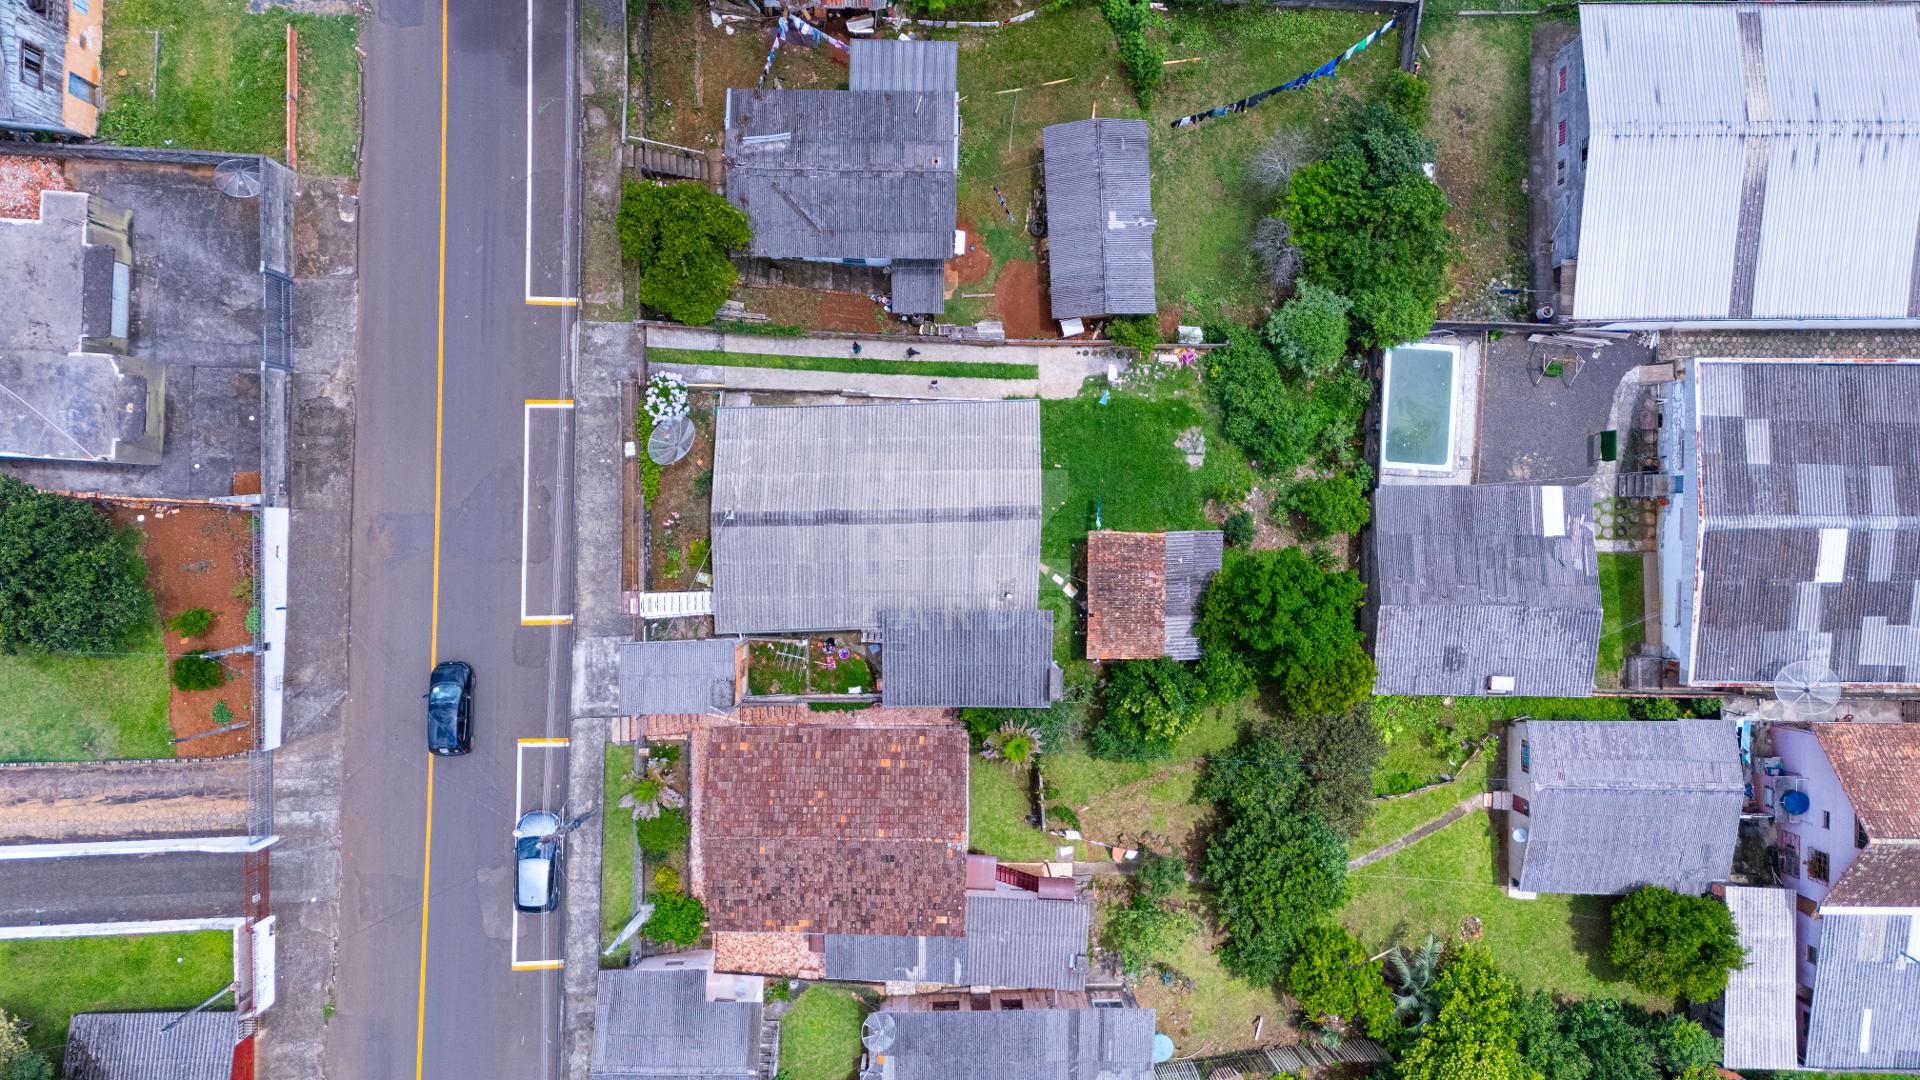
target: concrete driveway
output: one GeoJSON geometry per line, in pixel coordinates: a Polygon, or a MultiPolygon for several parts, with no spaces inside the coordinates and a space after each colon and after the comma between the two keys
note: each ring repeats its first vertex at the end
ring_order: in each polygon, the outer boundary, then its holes
{"type": "Polygon", "coordinates": [[[243,854],[170,853],[138,856],[116,855],[0,861],[0,928],[107,922],[128,922],[241,917],[244,913],[243,854]]]}

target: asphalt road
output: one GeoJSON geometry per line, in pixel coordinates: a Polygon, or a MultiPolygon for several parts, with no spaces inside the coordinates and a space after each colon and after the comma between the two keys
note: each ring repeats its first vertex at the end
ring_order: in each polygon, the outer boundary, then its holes
{"type": "Polygon", "coordinates": [[[541,962],[561,957],[561,914],[516,918],[511,909],[511,830],[517,810],[558,803],[565,788],[565,747],[521,742],[566,735],[570,627],[549,618],[569,613],[573,574],[567,552],[572,418],[563,405],[527,406],[568,400],[573,309],[526,300],[575,294],[572,0],[532,0],[533,97],[529,106],[529,9],[526,0],[457,0],[443,26],[444,0],[379,0],[363,28],[365,101],[361,198],[361,335],[358,354],[349,682],[343,770],[341,939],[324,1063],[327,1076],[375,1079],[491,1077],[532,1080],[557,1077],[562,972],[541,962]],[[430,760],[424,749],[424,680],[436,659],[466,659],[477,671],[473,754],[430,760]],[[530,126],[536,165],[530,201],[527,171],[530,126]]]}
{"type": "Polygon", "coordinates": [[[238,917],[243,915],[243,856],[239,854],[170,853],[134,856],[116,855],[0,861],[0,926],[14,926],[238,917]]]}

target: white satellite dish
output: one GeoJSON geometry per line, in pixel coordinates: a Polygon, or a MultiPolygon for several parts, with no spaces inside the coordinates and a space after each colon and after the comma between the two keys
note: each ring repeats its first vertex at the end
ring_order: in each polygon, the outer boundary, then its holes
{"type": "Polygon", "coordinates": [[[1842,693],[1836,674],[1824,664],[1813,660],[1801,660],[1785,665],[1775,677],[1774,688],[1776,699],[1798,719],[1814,719],[1829,714],[1837,704],[1842,693]]]}
{"type": "Polygon", "coordinates": [[[683,415],[667,419],[656,426],[649,438],[647,446],[648,457],[654,462],[663,466],[673,464],[685,457],[690,451],[695,440],[695,428],[691,418],[683,415]]]}
{"type": "Polygon", "coordinates": [[[895,1018],[891,1013],[881,1011],[869,1014],[863,1025],[862,1044],[870,1051],[877,1053],[886,1051],[893,1045],[895,1034],[895,1018]]]}
{"type": "Polygon", "coordinates": [[[256,197],[262,190],[264,185],[261,167],[257,160],[246,158],[234,158],[223,161],[216,165],[214,173],[214,182],[217,189],[227,195],[238,198],[256,197]]]}

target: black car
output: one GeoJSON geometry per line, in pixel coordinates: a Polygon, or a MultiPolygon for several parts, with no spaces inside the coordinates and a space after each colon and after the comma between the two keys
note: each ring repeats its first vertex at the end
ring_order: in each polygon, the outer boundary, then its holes
{"type": "Polygon", "coordinates": [[[470,665],[461,661],[443,661],[433,669],[427,694],[428,746],[432,753],[442,755],[457,755],[469,753],[471,745],[474,675],[470,665]]]}

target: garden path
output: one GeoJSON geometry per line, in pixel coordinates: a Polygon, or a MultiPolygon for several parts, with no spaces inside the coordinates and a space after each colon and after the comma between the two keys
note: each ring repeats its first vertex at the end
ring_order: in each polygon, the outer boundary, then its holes
{"type": "Polygon", "coordinates": [[[1347,867],[1350,872],[1382,860],[1454,823],[1475,810],[1501,808],[1499,796],[1506,793],[1483,792],[1464,799],[1441,816],[1382,846],[1350,860],[1347,867]]]}

